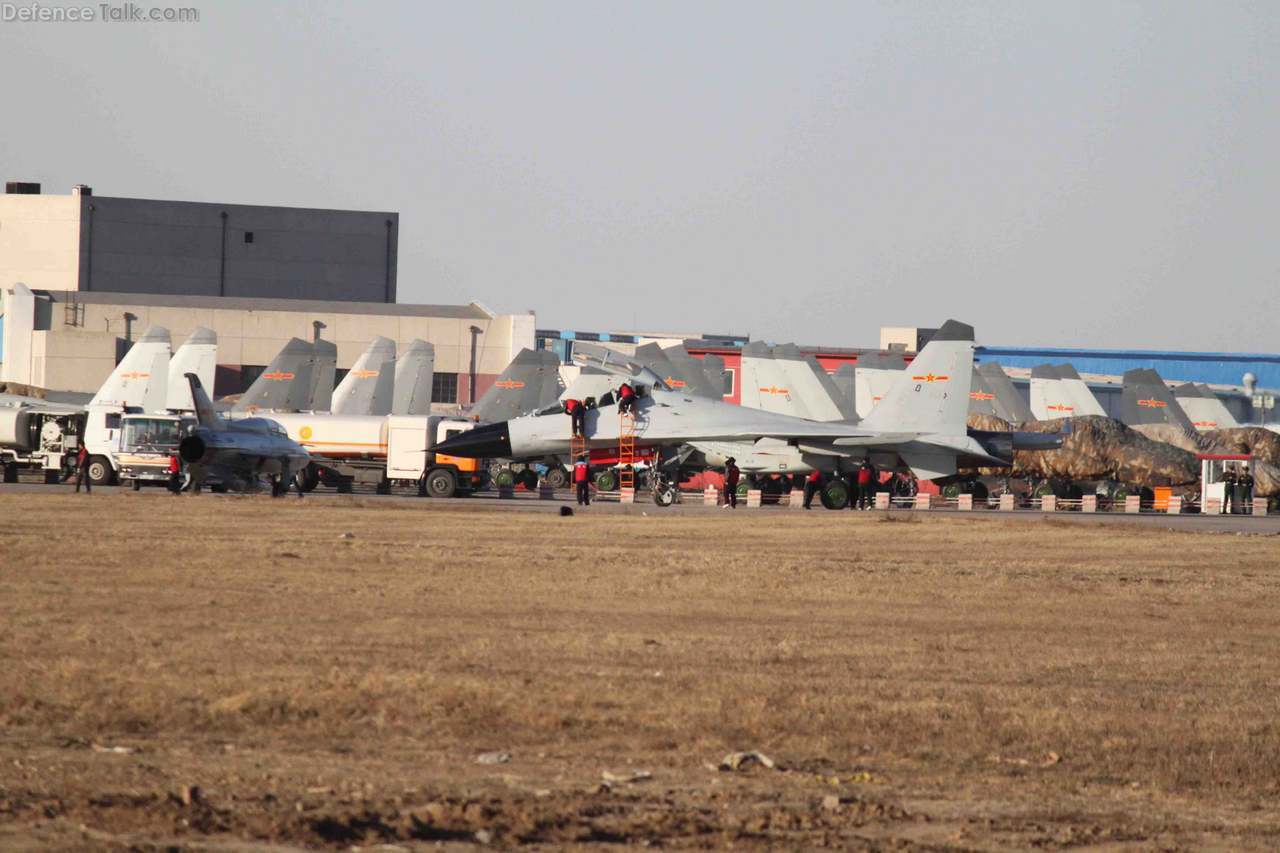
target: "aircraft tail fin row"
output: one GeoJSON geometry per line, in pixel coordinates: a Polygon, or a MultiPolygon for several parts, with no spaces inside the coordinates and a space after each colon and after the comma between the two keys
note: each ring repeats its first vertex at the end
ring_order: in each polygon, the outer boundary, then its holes
{"type": "Polygon", "coordinates": [[[170,360],[167,373],[167,399],[165,407],[172,410],[191,411],[195,408],[185,375],[189,373],[197,374],[203,386],[212,388],[215,380],[217,356],[217,336],[212,330],[198,326],[185,343],[174,352],[170,360]]]}
{"type": "Polygon", "coordinates": [[[295,337],[289,341],[233,407],[235,412],[249,412],[261,410],[304,411],[310,403],[315,355],[315,349],[312,343],[295,337]]]}
{"type": "Polygon", "coordinates": [[[359,357],[338,386],[333,392],[331,410],[334,414],[353,415],[386,415],[391,411],[395,371],[396,343],[389,338],[377,336],[359,357]]]}
{"type": "Polygon", "coordinates": [[[742,381],[740,392],[741,404],[747,407],[819,421],[856,421],[857,415],[852,404],[840,391],[836,383],[814,357],[803,355],[795,345],[787,344],[770,348],[761,342],[752,342],[743,348],[741,365],[742,381]]]}

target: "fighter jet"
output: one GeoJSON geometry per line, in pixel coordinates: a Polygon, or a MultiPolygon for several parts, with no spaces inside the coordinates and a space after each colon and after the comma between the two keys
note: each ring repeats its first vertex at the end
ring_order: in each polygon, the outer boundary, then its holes
{"type": "MultiPolygon", "coordinates": [[[[639,398],[635,426],[637,448],[671,446],[695,442],[780,440],[808,455],[832,457],[871,456],[883,467],[907,467],[926,480],[955,474],[959,464],[977,466],[1004,465],[1008,461],[991,455],[965,431],[974,346],[972,326],[949,320],[887,391],[881,404],[861,423],[824,423],[744,408],[667,389],[659,382],[639,398]]],[[[437,448],[438,452],[469,457],[541,458],[550,455],[562,456],[570,450],[570,421],[562,414],[548,413],[485,425],[449,439],[437,448]]],[[[611,410],[612,399],[606,398],[586,416],[588,447],[617,447],[621,421],[611,410]]]]}
{"type": "Polygon", "coordinates": [[[316,351],[313,344],[295,337],[290,340],[232,407],[234,413],[251,413],[259,411],[310,411],[315,387],[316,351]]]}
{"type": "Polygon", "coordinates": [[[1171,426],[1187,433],[1195,432],[1195,427],[1157,371],[1147,368],[1140,368],[1124,372],[1120,409],[1120,421],[1131,427],[1171,426]]]}
{"type": "Polygon", "coordinates": [[[186,373],[185,378],[188,383],[197,418],[197,426],[179,445],[179,454],[192,468],[197,483],[212,474],[223,482],[244,489],[251,487],[260,476],[267,475],[273,478],[273,496],[285,492],[294,474],[303,470],[310,461],[309,453],[300,445],[290,439],[282,426],[270,419],[257,417],[234,420],[224,419],[217,414],[196,373],[186,373]]]}

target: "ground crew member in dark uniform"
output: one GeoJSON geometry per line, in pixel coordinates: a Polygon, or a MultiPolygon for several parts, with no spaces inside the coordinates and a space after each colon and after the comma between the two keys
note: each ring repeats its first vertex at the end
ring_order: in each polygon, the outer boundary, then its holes
{"type": "Polygon", "coordinates": [[[806,477],[804,485],[804,491],[803,508],[807,510],[811,509],[811,505],[814,495],[822,489],[822,475],[820,471],[816,469],[806,477]]]}
{"type": "Polygon", "coordinates": [[[1254,497],[1253,493],[1254,487],[1254,479],[1246,462],[1246,464],[1238,480],[1240,488],[1240,512],[1245,513],[1250,512],[1254,497]]]}
{"type": "Polygon", "coordinates": [[[628,383],[623,383],[618,390],[618,409],[619,413],[625,413],[629,412],[634,414],[636,397],[635,389],[628,383]]]}
{"type": "Polygon", "coordinates": [[[564,409],[571,419],[571,431],[573,436],[581,436],[585,434],[585,407],[583,403],[576,399],[566,399],[564,402],[564,409]]]}
{"type": "Polygon", "coordinates": [[[176,495],[180,493],[181,486],[180,481],[180,466],[178,457],[174,455],[169,457],[168,470],[168,489],[176,495]]]}
{"type": "Polygon", "coordinates": [[[858,488],[857,497],[858,509],[867,510],[874,508],[875,496],[876,470],[869,460],[864,460],[857,473],[857,484],[858,488]]]}
{"type": "Polygon", "coordinates": [[[1223,473],[1224,493],[1223,504],[1223,512],[1226,514],[1236,514],[1238,511],[1235,505],[1236,493],[1236,475],[1233,464],[1227,466],[1223,473]]]}
{"type": "Polygon", "coordinates": [[[736,508],[737,504],[737,494],[740,472],[736,464],[736,459],[731,457],[726,460],[725,471],[725,507],[736,508]]]}
{"type": "Polygon", "coordinates": [[[580,456],[574,466],[573,477],[575,483],[578,506],[590,506],[590,469],[586,456],[580,456]]]}
{"type": "Polygon", "coordinates": [[[78,451],[76,465],[76,479],[75,492],[79,493],[82,483],[87,494],[91,494],[91,479],[89,475],[90,457],[85,446],[82,444],[78,451]]]}

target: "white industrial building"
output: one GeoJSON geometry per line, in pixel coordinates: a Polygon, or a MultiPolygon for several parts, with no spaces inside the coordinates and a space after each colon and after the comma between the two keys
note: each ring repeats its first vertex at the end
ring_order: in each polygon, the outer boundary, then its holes
{"type": "Polygon", "coordinates": [[[416,337],[434,344],[438,403],[464,403],[481,394],[521,348],[534,346],[534,316],[497,314],[480,305],[408,305],[395,303],[398,214],[97,197],[85,186],[68,195],[41,195],[39,185],[10,183],[0,198],[0,339],[0,381],[63,391],[92,392],[105,379],[134,338],[150,325],[168,327],[177,346],[197,325],[214,329],[219,339],[217,395],[241,392],[291,337],[335,342],[340,376],[374,337],[385,336],[404,346],[416,337]]]}

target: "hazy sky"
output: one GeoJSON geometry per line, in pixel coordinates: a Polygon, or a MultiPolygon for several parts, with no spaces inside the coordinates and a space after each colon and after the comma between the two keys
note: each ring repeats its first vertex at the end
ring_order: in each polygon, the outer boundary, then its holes
{"type": "Polygon", "coordinates": [[[0,22],[0,161],[7,179],[37,180],[61,194],[80,181],[104,195],[399,211],[399,293],[401,302],[482,302],[499,311],[537,310],[539,327],[726,332],[828,345],[875,345],[879,325],[936,325],[951,315],[975,324],[980,343],[1276,350],[1280,295],[1280,9],[1275,3],[635,3],[243,3],[179,0],[200,9],[199,24],[0,22]]]}

